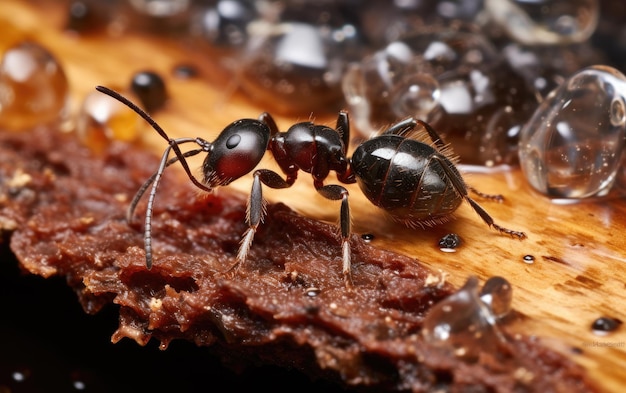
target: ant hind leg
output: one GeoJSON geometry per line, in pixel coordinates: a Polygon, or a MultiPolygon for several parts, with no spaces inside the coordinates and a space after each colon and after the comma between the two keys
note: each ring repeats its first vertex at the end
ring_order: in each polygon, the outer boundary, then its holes
{"type": "MultiPolygon", "coordinates": [[[[463,180],[458,173],[454,171],[447,165],[445,160],[439,155],[433,155],[431,159],[438,161],[448,178],[459,195],[464,198],[488,226],[495,229],[501,233],[516,237],[521,240],[527,237],[525,233],[520,231],[509,229],[496,224],[491,216],[475,201],[467,194],[468,186],[466,186],[463,180]]],[[[475,192],[472,188],[468,188],[473,192],[475,192]]],[[[488,196],[488,194],[480,194],[488,196]]]]}
{"type": "Polygon", "coordinates": [[[490,194],[484,193],[471,186],[467,186],[467,189],[471,191],[473,193],[481,197],[482,198],[500,203],[504,201],[504,197],[500,194],[490,194]]]}

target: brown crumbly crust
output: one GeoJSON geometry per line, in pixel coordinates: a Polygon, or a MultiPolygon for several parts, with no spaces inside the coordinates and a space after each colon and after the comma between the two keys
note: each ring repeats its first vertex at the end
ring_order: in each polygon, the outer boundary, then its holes
{"type": "Polygon", "coordinates": [[[341,272],[340,241],[336,227],[300,216],[282,204],[269,204],[266,221],[258,230],[248,261],[234,270],[228,271],[235,261],[241,235],[245,230],[245,196],[224,189],[215,195],[200,195],[187,180],[171,169],[164,178],[154,207],[153,234],[155,264],[151,270],[145,269],[142,217],[146,202],[140,204],[135,222],[128,226],[125,219],[126,209],[136,190],[157,166],[157,158],[139,148],[116,142],[102,155],[95,156],[72,136],[41,129],[33,133],[0,133],[0,227],[11,234],[10,244],[23,269],[43,277],[64,276],[87,313],[97,313],[106,303],[119,305],[119,329],[113,333],[113,342],[128,337],[143,345],[153,337],[161,342],[164,351],[172,340],[181,339],[212,348],[224,361],[234,365],[267,363],[297,369],[314,378],[323,378],[356,390],[432,392],[583,392],[596,391],[583,369],[565,357],[542,346],[540,340],[520,335],[501,345],[496,353],[482,355],[477,362],[465,362],[425,342],[420,334],[422,319],[431,306],[456,290],[450,284],[434,279],[437,274],[422,266],[418,260],[372,247],[352,236],[354,291],[346,290],[341,272]]]}

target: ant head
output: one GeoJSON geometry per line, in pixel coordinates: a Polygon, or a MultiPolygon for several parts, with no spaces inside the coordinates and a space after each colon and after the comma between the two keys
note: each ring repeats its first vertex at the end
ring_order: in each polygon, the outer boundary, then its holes
{"type": "Polygon", "coordinates": [[[203,166],[204,183],[211,187],[223,186],[249,173],[256,167],[263,157],[267,149],[270,138],[270,128],[264,123],[255,119],[240,119],[232,123],[225,128],[211,145],[210,151],[204,161],[203,166]]]}
{"type": "MultiPolygon", "coordinates": [[[[228,184],[252,171],[262,159],[267,149],[271,133],[270,129],[266,123],[255,119],[242,119],[233,122],[224,129],[213,143],[207,143],[208,147],[203,145],[208,154],[203,163],[204,184],[211,188],[228,184]]],[[[173,142],[161,127],[144,111],[122,95],[108,88],[101,86],[96,86],[97,90],[118,100],[133,110],[145,120],[166,140],[171,144],[173,142]]],[[[184,157],[180,156],[181,164],[184,157]]]]}

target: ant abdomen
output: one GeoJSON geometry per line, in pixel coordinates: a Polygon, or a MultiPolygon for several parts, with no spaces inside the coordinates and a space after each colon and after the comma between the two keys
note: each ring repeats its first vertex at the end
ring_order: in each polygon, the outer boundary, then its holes
{"type": "Polygon", "coordinates": [[[411,226],[422,226],[440,223],[447,220],[463,201],[463,195],[456,191],[453,183],[454,179],[448,176],[443,166],[447,166],[457,177],[458,181],[462,184],[461,178],[452,161],[432,146],[397,135],[383,135],[367,141],[358,146],[353,154],[351,163],[353,172],[364,195],[375,205],[383,209],[393,217],[411,226]]]}

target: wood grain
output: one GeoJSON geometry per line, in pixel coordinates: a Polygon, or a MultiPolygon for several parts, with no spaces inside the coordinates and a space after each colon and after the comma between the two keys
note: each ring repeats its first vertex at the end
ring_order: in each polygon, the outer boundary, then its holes
{"type": "MultiPolygon", "coordinates": [[[[501,204],[477,199],[500,225],[527,232],[528,239],[521,241],[500,235],[486,226],[467,204],[461,205],[455,221],[425,230],[410,230],[388,219],[365,199],[356,186],[349,186],[355,232],[375,234],[374,245],[409,255],[432,268],[446,273],[453,284],[461,285],[470,274],[484,279],[499,274],[514,284],[514,308],[523,316],[511,326],[515,331],[531,334],[585,366],[591,375],[609,392],[620,392],[626,385],[626,325],[605,336],[594,335],[590,327],[595,319],[602,316],[615,317],[625,321],[626,287],[626,202],[622,193],[615,191],[605,199],[556,203],[533,191],[516,168],[498,168],[485,174],[466,167],[467,182],[484,192],[504,194],[506,200],[501,204]],[[452,232],[459,234],[463,240],[462,246],[454,253],[442,253],[436,245],[441,236],[452,232]],[[535,256],[534,264],[523,263],[524,255],[535,256]]],[[[127,86],[133,73],[145,69],[155,70],[166,78],[170,99],[166,108],[155,115],[156,120],[173,136],[201,136],[209,140],[234,118],[253,117],[270,108],[257,106],[241,94],[229,92],[228,84],[215,84],[216,69],[200,54],[190,53],[186,45],[152,37],[142,37],[131,33],[110,38],[92,36],[80,37],[63,32],[64,14],[58,7],[8,0],[4,0],[0,12],[0,51],[24,39],[35,40],[51,51],[65,67],[72,89],[72,112],[76,113],[82,99],[98,85],[127,86]],[[171,69],[182,62],[198,65],[204,78],[181,81],[171,76],[171,69]]],[[[311,177],[303,175],[289,191],[266,191],[267,199],[284,202],[304,215],[333,222],[337,221],[339,205],[321,198],[313,189],[311,177]]],[[[147,125],[141,141],[158,153],[164,148],[164,142],[147,125]]],[[[275,116],[282,130],[304,117],[275,116]]],[[[333,124],[336,116],[331,113],[313,113],[316,122],[333,124]]],[[[251,179],[244,178],[231,186],[247,193],[251,179]]],[[[274,166],[269,156],[261,165],[274,166]]]]}

